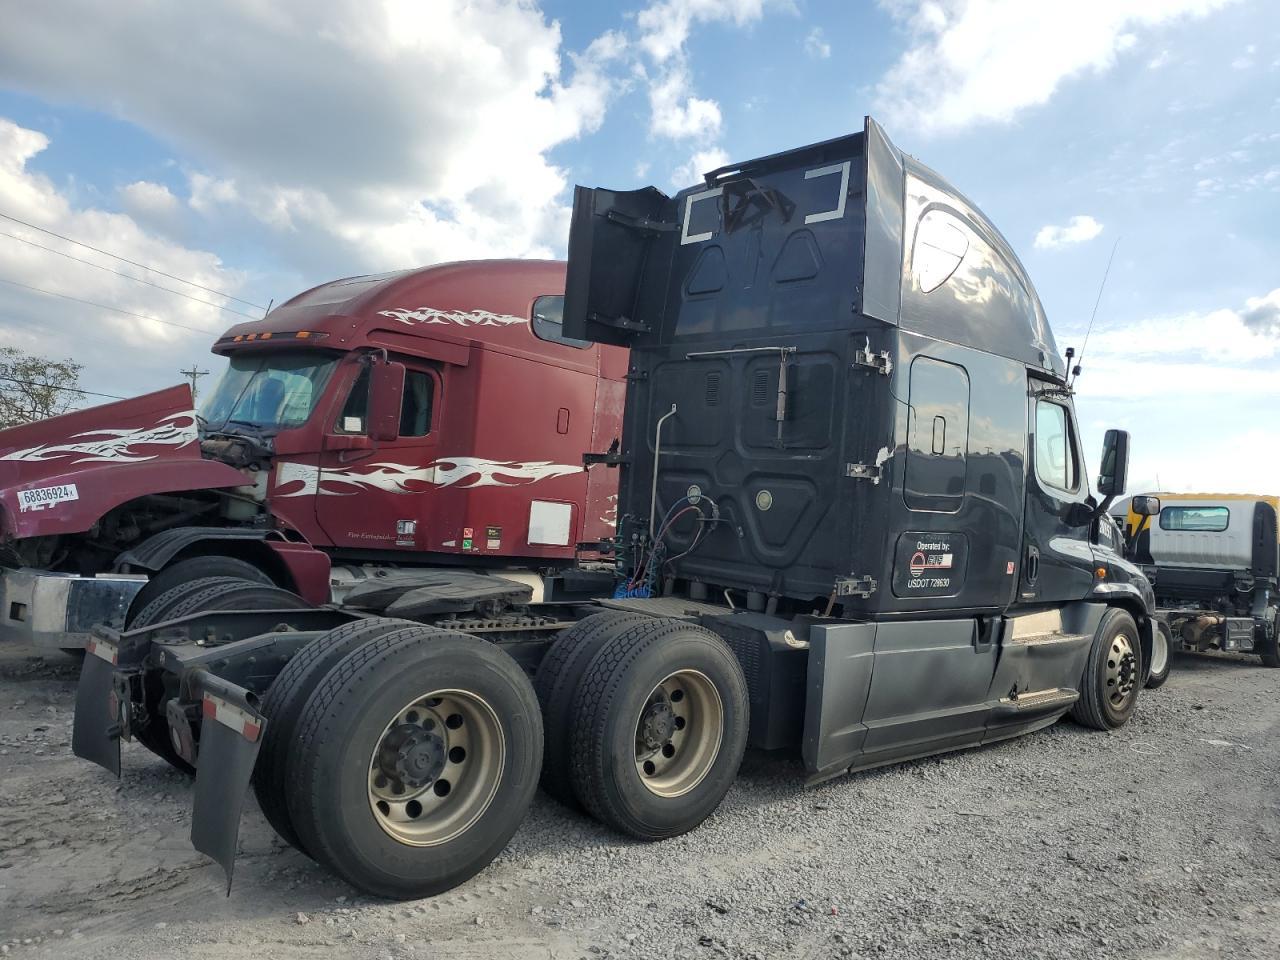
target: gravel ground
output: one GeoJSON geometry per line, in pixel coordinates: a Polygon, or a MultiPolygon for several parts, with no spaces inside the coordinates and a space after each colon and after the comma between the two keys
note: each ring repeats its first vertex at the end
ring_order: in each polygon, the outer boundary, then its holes
{"type": "Polygon", "coordinates": [[[248,799],[235,888],[226,898],[220,869],[189,848],[190,782],[135,745],[125,746],[122,782],[71,756],[68,742],[77,665],[66,658],[0,645],[0,956],[72,958],[352,958],[869,957],[881,958],[1274,957],[1280,955],[1280,675],[1244,658],[1177,657],[1169,684],[1144,694],[1133,723],[1107,736],[1064,723],[1018,740],[802,788],[791,760],[749,753],[738,783],[716,815],[691,835],[651,846],[623,840],[540,795],[530,817],[501,857],[475,880],[444,896],[408,905],[364,899],[277,840],[248,799]]]}

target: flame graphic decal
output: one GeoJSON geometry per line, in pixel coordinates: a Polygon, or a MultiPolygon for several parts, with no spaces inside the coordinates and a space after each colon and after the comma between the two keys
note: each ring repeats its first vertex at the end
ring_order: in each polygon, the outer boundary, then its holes
{"type": "Polygon", "coordinates": [[[394,309],[379,311],[378,315],[391,318],[407,325],[422,324],[430,324],[468,326],[506,326],[528,323],[525,319],[510,315],[503,315],[481,310],[461,311],[447,311],[423,306],[415,309],[394,309]]]}
{"type": "Polygon", "coordinates": [[[98,463],[134,463],[156,459],[158,454],[143,454],[138,448],[150,446],[169,446],[180,448],[196,441],[198,437],[194,410],[166,416],[153,427],[126,429],[97,429],[74,435],[70,438],[72,442],[48,444],[11,452],[0,456],[0,460],[38,462],[74,457],[73,464],[98,463]]]}
{"type": "Polygon", "coordinates": [[[582,473],[583,467],[541,461],[531,462],[496,461],[470,457],[443,458],[428,466],[417,467],[387,462],[376,463],[350,469],[324,469],[311,465],[283,462],[278,465],[275,496],[284,498],[309,495],[350,496],[365,490],[379,490],[396,494],[421,493],[432,485],[442,487],[456,486],[463,489],[491,486],[510,487],[524,485],[548,478],[582,473]]]}

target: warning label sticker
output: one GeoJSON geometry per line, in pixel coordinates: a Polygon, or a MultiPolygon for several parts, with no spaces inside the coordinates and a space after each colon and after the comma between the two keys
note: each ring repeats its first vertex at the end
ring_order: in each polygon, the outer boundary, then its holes
{"type": "Polygon", "coordinates": [[[944,597],[958,594],[963,586],[967,562],[967,539],[963,534],[932,532],[906,532],[899,539],[894,566],[894,594],[899,597],[944,597]]]}

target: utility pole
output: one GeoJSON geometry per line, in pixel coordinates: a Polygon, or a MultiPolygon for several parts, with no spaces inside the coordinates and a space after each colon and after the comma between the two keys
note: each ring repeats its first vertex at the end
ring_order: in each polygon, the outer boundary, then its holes
{"type": "Polygon", "coordinates": [[[192,369],[180,369],[179,373],[190,380],[193,403],[197,395],[197,387],[196,383],[198,378],[209,374],[209,371],[197,369],[194,363],[192,369]]]}

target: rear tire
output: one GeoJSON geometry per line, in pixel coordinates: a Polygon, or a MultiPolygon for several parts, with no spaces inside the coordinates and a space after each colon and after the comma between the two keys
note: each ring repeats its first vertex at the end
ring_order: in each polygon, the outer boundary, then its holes
{"type": "Polygon", "coordinates": [[[590,615],[559,634],[539,665],[533,682],[542,709],[545,747],[540,782],[543,789],[558,801],[574,809],[582,809],[574,793],[570,773],[570,743],[576,718],[575,703],[581,679],[592,659],[601,647],[629,626],[650,619],[639,615],[609,610],[590,615]]]}
{"type": "MultiPolygon", "coordinates": [[[[278,587],[230,577],[209,577],[176,586],[154,598],[136,616],[129,629],[150,626],[198,612],[237,609],[307,609],[312,606],[295,594],[278,587]]],[[[151,722],[131,732],[138,742],[177,769],[190,775],[196,770],[178,754],[170,741],[169,727],[165,713],[165,703],[171,694],[165,687],[162,674],[153,671],[145,673],[147,709],[151,722]]]]}
{"type": "Polygon", "coordinates": [[[1171,653],[1172,643],[1170,630],[1167,625],[1162,622],[1155,622],[1154,627],[1152,657],[1150,673],[1146,683],[1147,689],[1156,689],[1163,685],[1168,679],[1171,669],[1171,653]]]}
{"type": "Polygon", "coordinates": [[[329,631],[311,642],[291,658],[272,683],[262,701],[261,711],[268,721],[253,775],[253,789],[263,814],[278,834],[292,846],[310,856],[298,835],[289,816],[287,799],[287,764],[296,742],[298,728],[308,699],[317,685],[339,661],[361,645],[387,633],[414,625],[409,621],[386,618],[371,618],[348,623],[329,631]]]}
{"type": "Polygon", "coordinates": [[[307,850],[355,887],[374,895],[398,899],[431,896],[455,887],[483,869],[503,848],[523,820],[536,790],[543,745],[541,717],[532,685],[520,666],[499,647],[468,635],[417,625],[383,635],[353,650],[323,678],[307,702],[288,765],[288,814],[307,850]]]}
{"type": "Polygon", "coordinates": [[[1130,613],[1117,608],[1109,608],[1103,616],[1095,635],[1081,680],[1080,699],[1072,706],[1071,715],[1081,725],[1098,730],[1116,729],[1128,722],[1136,707],[1141,681],[1141,650],[1136,623],[1130,613]]]}
{"type": "Polygon", "coordinates": [[[126,621],[127,626],[154,599],[175,587],[185,585],[197,580],[215,577],[228,577],[274,586],[274,581],[259,568],[245,561],[233,557],[210,555],[184,559],[165,567],[153,575],[132,601],[126,621]]]}
{"type": "Polygon", "coordinates": [[[629,626],[599,650],[581,679],[571,746],[571,774],[576,796],[593,817],[623,833],[645,840],[666,839],[692,830],[715,811],[735,779],[746,746],[749,708],[746,682],[740,663],[720,638],[707,629],[676,620],[658,619],[629,626]]]}

